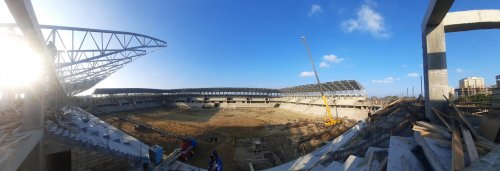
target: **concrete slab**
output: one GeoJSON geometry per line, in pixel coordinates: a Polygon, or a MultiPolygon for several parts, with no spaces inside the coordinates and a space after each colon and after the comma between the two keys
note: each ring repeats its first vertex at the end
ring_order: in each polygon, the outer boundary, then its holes
{"type": "Polygon", "coordinates": [[[434,140],[431,138],[427,138],[420,135],[420,133],[415,131],[414,134],[414,139],[416,140],[417,144],[421,146],[427,159],[431,165],[436,171],[440,171],[451,170],[451,150],[449,149],[444,148],[438,145],[438,142],[434,140]]]}
{"type": "Polygon", "coordinates": [[[345,145],[349,143],[352,138],[356,136],[361,129],[365,127],[365,123],[361,122],[360,123],[333,140],[324,146],[306,155],[299,158],[289,170],[293,170],[310,169],[314,167],[320,160],[328,156],[325,156],[325,153],[332,151],[336,151],[345,145]]]}
{"type": "Polygon", "coordinates": [[[351,156],[350,155],[346,161],[345,160],[344,167],[343,171],[357,171],[362,169],[362,165],[361,167],[360,165],[364,158],[352,155],[351,156]]]}
{"type": "Polygon", "coordinates": [[[500,170],[500,147],[498,147],[494,149],[489,153],[481,158],[480,158],[478,162],[474,163],[465,169],[467,171],[477,171],[496,170],[500,170]]]}
{"type": "Polygon", "coordinates": [[[391,136],[390,138],[388,158],[387,171],[396,171],[405,170],[406,165],[408,170],[417,171],[423,171],[425,170],[421,163],[420,163],[416,157],[416,156],[410,151],[418,145],[412,137],[407,137],[391,136]],[[406,163],[407,165],[403,164],[406,163]]]}
{"type": "Polygon", "coordinates": [[[324,169],[325,171],[332,170],[339,171],[344,169],[344,164],[336,161],[334,161],[324,169]]]}

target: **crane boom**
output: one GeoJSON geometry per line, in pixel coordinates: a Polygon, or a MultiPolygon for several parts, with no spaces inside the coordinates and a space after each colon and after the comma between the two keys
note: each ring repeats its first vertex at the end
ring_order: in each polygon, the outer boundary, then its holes
{"type": "Polygon", "coordinates": [[[323,91],[323,88],[319,79],[318,74],[316,70],[315,64],[311,54],[310,51],[309,47],[307,43],[306,37],[302,37],[303,42],[305,46],[315,74],[316,82],[317,80],[318,89],[321,94],[322,99],[324,103],[327,115],[327,120],[325,124],[328,126],[331,126],[336,125],[336,124],[341,122],[342,121],[338,119],[338,112],[336,112],[336,119],[334,119],[331,113],[330,108],[327,101],[326,97],[323,91]]]}

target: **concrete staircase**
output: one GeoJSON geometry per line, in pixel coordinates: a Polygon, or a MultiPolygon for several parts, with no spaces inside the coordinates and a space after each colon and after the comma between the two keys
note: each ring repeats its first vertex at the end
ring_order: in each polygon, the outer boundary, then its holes
{"type": "Polygon", "coordinates": [[[121,157],[125,157],[134,160],[141,161],[144,157],[149,158],[148,152],[149,146],[103,121],[89,113],[78,107],[71,106],[69,107],[63,107],[62,110],[65,114],[57,115],[55,120],[48,120],[46,123],[46,130],[60,140],[73,144],[78,144],[80,147],[113,154],[121,157]]]}

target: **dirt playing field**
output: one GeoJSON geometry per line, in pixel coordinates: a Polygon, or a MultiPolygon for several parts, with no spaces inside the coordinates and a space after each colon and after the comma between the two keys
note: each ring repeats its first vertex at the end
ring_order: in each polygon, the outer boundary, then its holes
{"type": "Polygon", "coordinates": [[[164,154],[168,155],[180,144],[180,140],[169,136],[163,136],[153,131],[147,132],[143,131],[139,132],[134,129],[135,124],[120,118],[128,118],[138,120],[159,129],[176,134],[182,137],[194,137],[199,144],[195,151],[195,156],[184,162],[202,168],[207,168],[210,153],[213,149],[217,150],[223,162],[224,170],[249,170],[248,163],[252,162],[255,169],[269,168],[294,159],[313,150],[325,142],[334,138],[352,126],[355,122],[346,122],[342,125],[332,128],[325,128],[322,123],[323,117],[313,117],[276,108],[239,108],[235,109],[227,108],[206,109],[196,108],[184,108],[159,107],[154,108],[100,115],[100,118],[150,145],[159,144],[164,148],[164,154]],[[218,142],[210,142],[210,136],[217,137],[218,142]]]}

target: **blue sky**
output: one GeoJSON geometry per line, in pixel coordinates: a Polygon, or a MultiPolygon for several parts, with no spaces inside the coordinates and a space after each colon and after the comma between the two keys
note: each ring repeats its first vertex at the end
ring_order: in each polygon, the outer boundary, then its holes
{"type": "MultiPolygon", "coordinates": [[[[421,22],[429,1],[373,0],[326,1],[316,0],[259,0],[249,1],[217,0],[205,1],[193,0],[151,1],[107,0],[66,1],[58,0],[34,0],[33,4],[40,24],[60,25],[125,31],[141,33],[162,39],[168,42],[168,47],[141,58],[123,68],[95,87],[136,87],[159,88],[215,87],[262,87],[277,88],[314,83],[314,78],[310,73],[312,69],[305,49],[299,37],[306,35],[322,81],[353,79],[358,80],[366,89],[369,96],[399,95],[408,88],[415,87],[416,92],[420,91],[418,75],[422,74],[421,22]]],[[[450,87],[457,87],[459,79],[469,76],[485,77],[488,85],[494,84],[494,76],[500,74],[500,30],[483,30],[457,33],[450,33],[446,35],[450,87]]],[[[500,9],[500,1],[480,0],[476,1],[457,1],[451,11],[478,9],[500,9]]]]}

